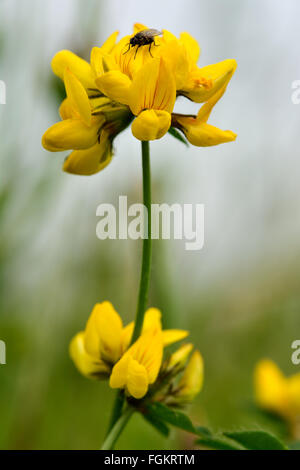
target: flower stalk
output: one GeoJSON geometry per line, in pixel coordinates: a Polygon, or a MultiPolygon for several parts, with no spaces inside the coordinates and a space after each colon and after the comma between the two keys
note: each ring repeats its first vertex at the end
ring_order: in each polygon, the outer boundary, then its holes
{"type": "Polygon", "coordinates": [[[133,408],[128,406],[126,410],[124,412],[118,419],[107,436],[101,448],[101,450],[113,450],[116,443],[123,430],[127,424],[134,411],[134,409],[133,408]]]}
{"type": "Polygon", "coordinates": [[[137,340],[140,335],[143,323],[148,297],[151,268],[152,249],[151,230],[151,179],[149,141],[142,141],[142,156],[143,178],[143,201],[147,211],[147,235],[143,241],[143,250],[141,274],[137,310],[134,330],[131,341],[131,345],[137,340]]]}
{"type": "MultiPolygon", "coordinates": [[[[150,158],[150,148],[148,141],[142,141],[142,159],[143,181],[143,199],[144,205],[147,209],[147,235],[143,241],[143,249],[141,275],[140,282],[138,300],[134,331],[132,336],[131,343],[132,344],[137,340],[140,335],[142,329],[147,302],[149,289],[151,268],[152,251],[151,228],[151,181],[150,158]]],[[[118,390],[115,400],[109,426],[107,440],[121,419],[124,402],[124,393],[118,390]]]]}

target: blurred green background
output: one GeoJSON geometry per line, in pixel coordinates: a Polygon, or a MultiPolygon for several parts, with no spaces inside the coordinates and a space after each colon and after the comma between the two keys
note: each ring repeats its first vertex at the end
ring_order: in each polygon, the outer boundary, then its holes
{"type": "MultiPolygon", "coordinates": [[[[127,323],[135,314],[142,245],[133,241],[99,241],[96,237],[96,208],[102,202],[117,203],[119,195],[128,195],[129,203],[141,201],[141,166],[139,145],[128,130],[116,139],[115,158],[106,170],[94,177],[74,177],[60,171],[64,155],[45,152],[40,143],[43,132],[58,119],[57,109],[63,92],[60,82],[51,74],[50,60],[59,49],[70,49],[88,59],[90,47],[101,44],[112,31],[119,29],[122,35],[130,33],[134,22],[143,22],[150,27],[170,29],[175,34],[188,30],[202,46],[201,65],[233,57],[238,61],[238,69],[225,95],[211,117],[211,123],[239,134],[236,143],[207,149],[183,147],[169,136],[152,144],[153,202],[204,203],[206,208],[206,245],[201,252],[186,252],[183,241],[155,241],[150,304],[162,309],[165,326],[190,329],[192,339],[205,358],[205,386],[189,412],[196,422],[217,429],[264,428],[283,433],[283,427],[259,414],[253,407],[252,375],[255,362],[263,357],[271,357],[288,373],[300,372],[291,362],[291,343],[300,337],[300,319],[299,260],[300,256],[299,127],[300,107],[291,102],[291,83],[300,78],[299,56],[300,36],[298,24],[300,6],[297,1],[262,0],[191,0],[183,1],[93,0],[0,0],[0,77],[7,85],[7,105],[0,105],[0,220],[0,337],[7,345],[7,365],[0,365],[0,448],[5,449],[99,449],[108,421],[114,395],[106,383],[90,382],[79,375],[68,356],[68,344],[73,335],[83,328],[94,304],[109,299],[127,323]]],[[[188,435],[175,433],[166,441],[136,415],[119,441],[119,449],[184,449],[192,445],[188,435]]],[[[195,112],[199,106],[180,100],[175,106],[181,111],[195,112]]]]}

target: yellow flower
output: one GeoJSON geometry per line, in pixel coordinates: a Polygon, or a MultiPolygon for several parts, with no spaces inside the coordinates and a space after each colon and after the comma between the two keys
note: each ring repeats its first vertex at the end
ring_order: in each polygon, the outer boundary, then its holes
{"type": "Polygon", "coordinates": [[[176,395],[177,400],[185,402],[190,402],[198,395],[202,388],[204,375],[204,366],[203,359],[199,351],[194,351],[190,359],[182,377],[178,385],[178,392],[176,395]]]}
{"type": "Polygon", "coordinates": [[[179,128],[185,135],[190,143],[196,146],[200,146],[204,147],[208,146],[212,146],[236,140],[236,134],[228,130],[224,131],[206,123],[214,106],[224,94],[227,84],[225,84],[220,90],[216,92],[214,96],[207,101],[200,109],[197,116],[186,116],[178,114],[173,114],[172,121],[173,126],[179,128]]]}
{"type": "Polygon", "coordinates": [[[137,341],[133,344],[114,367],[110,379],[110,384],[111,388],[124,388],[132,396],[137,399],[143,398],[146,394],[150,385],[156,381],[162,363],[163,351],[163,337],[161,328],[156,329],[152,329],[141,335],[137,341]]]}
{"type": "MultiPolygon", "coordinates": [[[[113,367],[119,360],[128,348],[132,337],[134,326],[133,322],[124,327],[121,318],[115,310],[111,303],[106,301],[100,304],[96,304],[88,320],[85,330],[77,334],[70,343],[70,355],[78,369],[82,374],[88,377],[101,379],[108,378],[111,373],[113,367]]],[[[177,341],[179,341],[187,336],[187,332],[182,330],[168,330],[162,331],[161,322],[161,314],[158,309],[150,308],[145,314],[142,332],[142,336],[157,335],[161,336],[162,347],[177,341]]],[[[133,346],[137,345],[138,341],[133,346]]]]}
{"type": "MultiPolygon", "coordinates": [[[[163,353],[164,347],[181,340],[185,338],[188,333],[182,330],[168,330],[162,331],[161,320],[161,314],[159,310],[152,308],[146,312],[141,336],[138,339],[125,353],[114,367],[110,379],[110,387],[125,389],[127,393],[137,399],[143,398],[146,394],[150,385],[155,382],[162,365],[163,353]]],[[[125,348],[129,344],[128,337],[132,337],[133,324],[129,324],[124,334],[125,348]]]]}
{"type": "Polygon", "coordinates": [[[189,343],[183,345],[176,351],[171,355],[167,363],[167,370],[171,370],[177,368],[179,369],[185,365],[191,352],[193,348],[193,344],[189,343]]]}
{"type": "Polygon", "coordinates": [[[90,175],[103,169],[110,162],[112,155],[112,144],[114,137],[132,123],[132,133],[137,139],[145,141],[159,139],[165,135],[172,126],[184,132],[190,142],[198,146],[209,146],[234,140],[236,136],[232,131],[222,131],[206,123],[212,108],[223,94],[236,68],[236,60],[226,60],[216,64],[199,68],[197,64],[201,50],[196,40],[187,33],[182,33],[178,39],[170,32],[163,30],[161,35],[154,38],[155,44],[149,52],[149,46],[129,47],[130,39],[137,33],[148,28],[141,24],[135,24],[133,36],[126,36],[117,42],[118,32],[113,33],[101,47],[94,47],[91,52],[90,64],[69,51],[64,50],[57,53],[53,59],[52,66],[53,72],[64,81],[67,98],[62,104],[60,111],[62,122],[55,124],[44,134],[42,142],[44,147],[50,151],[74,150],[64,164],[64,171],[77,174],[90,175]],[[172,114],[177,96],[183,96],[198,103],[206,103],[195,117],[172,114]]]}
{"type": "Polygon", "coordinates": [[[194,347],[191,343],[183,345],[164,361],[158,379],[158,384],[156,387],[153,400],[161,402],[171,406],[180,406],[192,402],[202,389],[204,377],[204,363],[200,352],[196,350],[191,354],[194,347]]]}
{"type": "Polygon", "coordinates": [[[282,372],[274,362],[265,358],[257,364],[254,374],[254,382],[256,402],[262,408],[273,413],[277,414],[288,421],[293,426],[300,422],[300,372],[289,377],[284,376],[282,372]]]}

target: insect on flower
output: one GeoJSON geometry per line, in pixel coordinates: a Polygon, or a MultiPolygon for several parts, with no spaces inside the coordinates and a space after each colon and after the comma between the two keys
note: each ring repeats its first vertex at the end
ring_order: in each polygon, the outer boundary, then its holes
{"type": "Polygon", "coordinates": [[[144,29],[133,36],[130,40],[127,51],[123,54],[125,54],[133,47],[137,46],[134,58],[135,59],[139,48],[145,45],[149,45],[149,52],[152,58],[151,47],[153,43],[155,47],[156,46],[154,37],[157,36],[164,34],[162,32],[155,29],[144,29]]]}

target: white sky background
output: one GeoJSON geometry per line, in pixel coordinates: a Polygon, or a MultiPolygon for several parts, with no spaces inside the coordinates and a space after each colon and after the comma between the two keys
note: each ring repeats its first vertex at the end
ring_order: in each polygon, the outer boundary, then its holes
{"type": "MultiPolygon", "coordinates": [[[[118,28],[123,36],[130,32],[134,21],[143,22],[150,27],[170,29],[175,34],[187,30],[199,41],[202,51],[199,66],[230,58],[237,59],[238,68],[226,93],[211,115],[209,123],[238,133],[237,142],[206,149],[191,147],[187,149],[169,136],[152,144],[152,161],[153,181],[159,180],[164,186],[165,202],[204,203],[206,207],[206,248],[198,253],[185,251],[183,242],[166,243],[175,284],[183,284],[191,295],[199,289],[199,285],[209,285],[225,276],[235,283],[250,268],[261,268],[267,264],[280,266],[282,260],[299,253],[300,219],[300,166],[299,143],[300,107],[291,102],[291,83],[300,78],[300,3],[296,0],[188,0],[184,1],[172,0],[111,0],[107,1],[81,0],[0,0],[0,29],[5,36],[4,53],[0,71],[0,78],[7,83],[7,105],[0,107],[0,144],[1,178],[8,173],[16,186],[15,197],[8,212],[4,229],[11,243],[19,246],[19,255],[14,258],[11,267],[11,276],[27,282],[29,287],[38,279],[46,262],[50,272],[55,269],[55,251],[68,249],[62,240],[62,229],[78,237],[78,253],[86,249],[86,238],[96,226],[96,217],[92,221],[98,204],[114,200],[116,194],[126,194],[140,185],[141,172],[139,144],[128,131],[116,140],[116,156],[112,163],[103,173],[91,178],[77,178],[62,173],[60,169],[64,154],[51,154],[41,150],[40,139],[45,129],[55,121],[57,115],[43,86],[49,71],[51,58],[60,48],[84,48],[86,40],[96,45],[118,28]],[[25,218],[33,187],[48,176],[55,183],[45,205],[35,217],[25,218]],[[22,241],[26,239],[26,249],[22,249],[22,241]],[[88,215],[81,215],[88,207],[88,215]],[[88,228],[82,226],[83,217],[88,228]]],[[[198,106],[182,101],[175,106],[182,111],[195,112],[198,106]]]]}

